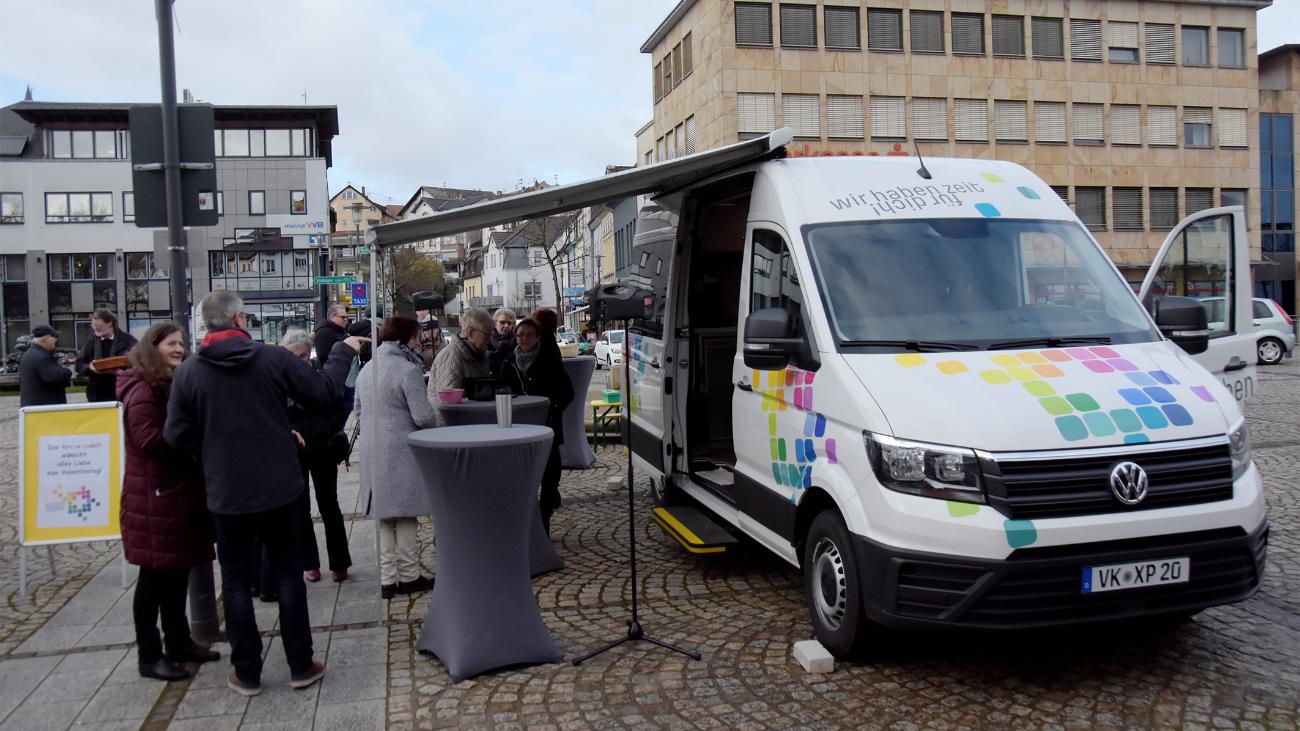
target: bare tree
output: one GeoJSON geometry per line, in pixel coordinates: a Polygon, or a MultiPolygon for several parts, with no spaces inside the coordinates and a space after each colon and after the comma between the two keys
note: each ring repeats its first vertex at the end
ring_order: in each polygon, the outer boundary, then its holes
{"type": "Polygon", "coordinates": [[[560,271],[570,263],[570,250],[578,240],[578,219],[576,215],[568,214],[531,220],[524,228],[521,236],[527,241],[530,248],[535,246],[541,249],[545,263],[551,274],[556,300],[554,304],[557,313],[564,315],[562,291],[560,271]]]}
{"type": "Polygon", "coordinates": [[[392,312],[410,311],[410,297],[414,292],[431,291],[446,295],[447,286],[443,265],[435,258],[412,247],[403,246],[386,249],[383,254],[385,258],[383,269],[384,275],[377,286],[378,292],[383,298],[381,302],[390,303],[392,312]]]}

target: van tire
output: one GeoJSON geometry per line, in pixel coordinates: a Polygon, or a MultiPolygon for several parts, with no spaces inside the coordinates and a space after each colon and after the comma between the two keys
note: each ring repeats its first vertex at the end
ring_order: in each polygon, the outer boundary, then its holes
{"type": "Polygon", "coordinates": [[[803,549],[803,561],[805,594],[816,638],[835,658],[846,659],[861,657],[866,651],[873,626],[865,616],[856,556],[849,533],[840,515],[833,508],[821,512],[812,520],[803,549]]]}
{"type": "Polygon", "coordinates": [[[1275,338],[1268,337],[1258,340],[1257,347],[1258,363],[1264,365],[1273,365],[1281,362],[1285,354],[1285,346],[1283,342],[1275,338]]]}

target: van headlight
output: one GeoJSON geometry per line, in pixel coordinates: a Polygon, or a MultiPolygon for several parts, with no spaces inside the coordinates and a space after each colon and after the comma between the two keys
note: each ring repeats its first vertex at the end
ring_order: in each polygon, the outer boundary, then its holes
{"type": "Polygon", "coordinates": [[[1234,481],[1242,477],[1251,465],[1251,457],[1245,421],[1244,421],[1229,433],[1230,448],[1233,476],[1234,481]]]}
{"type": "Polygon", "coordinates": [[[978,460],[973,450],[899,439],[884,435],[864,431],[864,439],[875,476],[886,488],[899,492],[933,498],[984,504],[986,502],[981,480],[978,460]]]}

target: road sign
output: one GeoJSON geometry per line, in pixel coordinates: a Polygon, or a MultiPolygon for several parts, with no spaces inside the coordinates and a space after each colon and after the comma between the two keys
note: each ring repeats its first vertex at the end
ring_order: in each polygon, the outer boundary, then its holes
{"type": "Polygon", "coordinates": [[[364,246],[359,248],[359,254],[362,255],[369,255],[370,253],[370,249],[364,246]]]}
{"type": "Polygon", "coordinates": [[[332,284],[352,284],[354,277],[353,275],[330,275],[326,276],[315,276],[314,281],[316,286],[332,284]]]}
{"type": "Polygon", "coordinates": [[[364,307],[368,305],[368,292],[366,283],[353,283],[351,287],[352,305],[358,307],[364,307]]]}
{"type": "Polygon", "coordinates": [[[574,296],[578,296],[584,294],[586,290],[581,287],[565,287],[564,292],[565,296],[573,297],[574,296]]]}
{"type": "MultiPolygon", "coordinates": [[[[204,104],[185,104],[177,106],[177,119],[181,175],[183,226],[217,226],[218,218],[215,201],[217,186],[214,151],[214,107],[204,104]]],[[[163,163],[161,105],[132,106],[128,112],[130,139],[135,226],[143,228],[163,228],[167,227],[163,163]]]]}

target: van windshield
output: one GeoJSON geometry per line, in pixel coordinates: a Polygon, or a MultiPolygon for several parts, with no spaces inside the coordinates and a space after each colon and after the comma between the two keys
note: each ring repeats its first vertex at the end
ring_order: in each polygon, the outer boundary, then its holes
{"type": "Polygon", "coordinates": [[[838,342],[844,350],[897,349],[980,349],[1046,347],[1066,344],[1151,342],[1161,338],[1125,282],[1113,269],[1103,253],[1077,223],[1063,221],[979,219],[911,219],[812,225],[804,229],[812,264],[838,342]]]}

